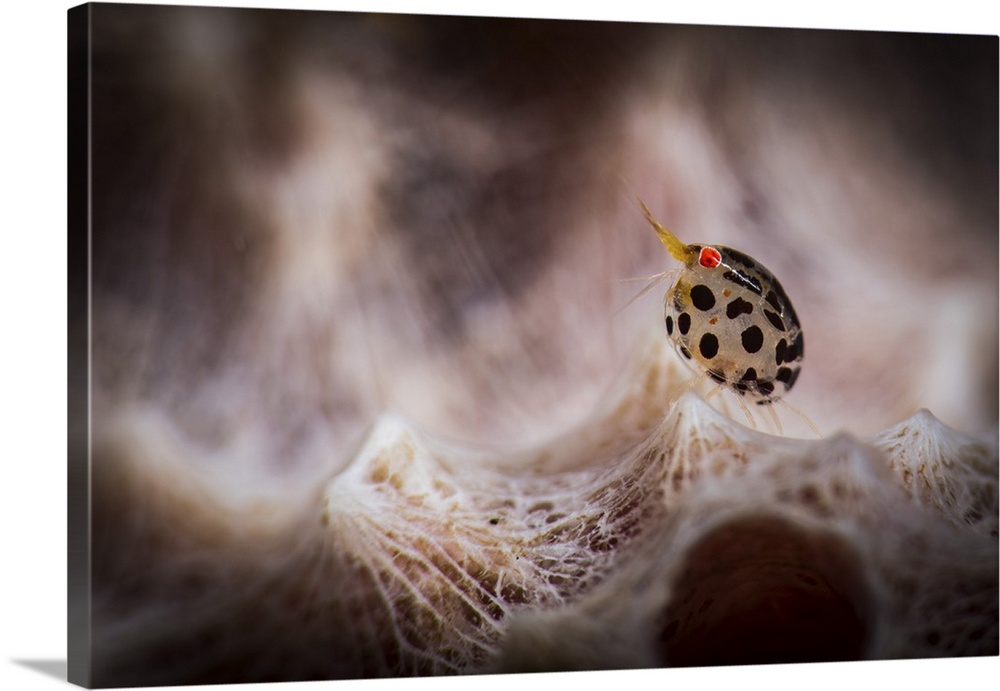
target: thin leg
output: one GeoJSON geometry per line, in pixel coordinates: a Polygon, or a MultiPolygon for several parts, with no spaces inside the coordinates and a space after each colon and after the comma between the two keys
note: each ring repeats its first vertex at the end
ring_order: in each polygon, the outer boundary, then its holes
{"type": "Polygon", "coordinates": [[[737,391],[727,388],[732,396],[736,399],[737,403],[744,414],[751,428],[756,431],[757,427],[756,421],[741,395],[737,391]]]}
{"type": "Polygon", "coordinates": [[[775,430],[778,435],[783,435],[783,429],[781,424],[780,419],[772,403],[764,406],[767,410],[768,414],[774,425],[775,430]]]}
{"type": "MultiPolygon", "coordinates": [[[[757,431],[757,424],[751,413],[742,400],[738,393],[721,383],[713,379],[714,387],[705,398],[706,402],[717,393],[721,390],[726,390],[735,397],[738,404],[745,416],[751,429],[757,431]]],[[[729,415],[728,409],[722,410],[724,414],[729,415]]]]}
{"type": "Polygon", "coordinates": [[[794,413],[809,426],[816,436],[818,438],[822,438],[823,435],[813,421],[801,410],[791,404],[779,399],[778,402],[779,403],[790,410],[794,413]]]}
{"type": "Polygon", "coordinates": [[[674,394],[671,397],[668,401],[667,408],[671,407],[679,399],[681,395],[694,388],[697,383],[701,380],[701,376],[694,376],[689,379],[687,383],[674,394]]]}
{"type": "Polygon", "coordinates": [[[616,311],[616,315],[624,311],[654,288],[660,285],[665,281],[671,278],[673,274],[677,274],[677,269],[671,269],[651,276],[628,279],[622,279],[629,281],[651,281],[645,286],[624,305],[616,311]]]}

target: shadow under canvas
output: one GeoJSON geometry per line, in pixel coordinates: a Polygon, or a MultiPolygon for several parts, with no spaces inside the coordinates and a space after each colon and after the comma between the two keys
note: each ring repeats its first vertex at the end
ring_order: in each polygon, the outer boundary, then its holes
{"type": "Polygon", "coordinates": [[[11,661],[22,666],[61,680],[67,680],[67,675],[68,663],[66,659],[23,659],[11,661]]]}

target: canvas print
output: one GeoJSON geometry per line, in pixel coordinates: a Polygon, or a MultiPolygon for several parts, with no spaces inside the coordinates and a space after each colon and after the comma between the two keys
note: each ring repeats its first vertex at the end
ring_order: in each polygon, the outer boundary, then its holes
{"type": "Polygon", "coordinates": [[[85,687],[142,686],[983,656],[998,655],[998,38],[982,36],[96,3],[69,10],[70,680],[85,687]]]}

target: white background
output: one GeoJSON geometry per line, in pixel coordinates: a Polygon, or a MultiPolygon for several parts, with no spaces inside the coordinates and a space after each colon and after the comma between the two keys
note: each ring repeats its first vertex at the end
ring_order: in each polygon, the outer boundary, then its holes
{"type": "MultiPolygon", "coordinates": [[[[0,512],[0,690],[65,688],[66,630],[66,103],[66,11],[74,4],[49,0],[5,2],[1,23],[0,175],[0,320],[0,512]]],[[[843,0],[820,10],[805,2],[690,0],[665,6],[649,0],[557,4],[551,0],[480,0],[474,3],[422,0],[318,3],[269,1],[265,2],[187,2],[182,4],[279,7],[459,14],[471,12],[489,16],[526,16],[768,26],[878,29],[997,35],[999,23],[995,0],[966,0],[926,3],[918,10],[903,2],[843,0]]],[[[908,690],[993,685],[1000,676],[999,658],[923,661],[689,670],[671,670],[390,682],[379,681],[196,687],[283,689],[467,688],[468,683],[497,690],[514,684],[542,688],[554,684],[695,688],[756,685],[818,689],[871,688],[890,685],[908,690]]]]}

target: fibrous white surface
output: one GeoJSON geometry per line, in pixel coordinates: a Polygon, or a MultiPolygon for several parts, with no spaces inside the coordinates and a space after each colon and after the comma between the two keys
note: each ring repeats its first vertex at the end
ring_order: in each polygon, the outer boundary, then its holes
{"type": "MultiPolygon", "coordinates": [[[[678,380],[664,340],[649,348],[587,425],[536,448],[503,451],[466,447],[428,434],[395,413],[380,417],[348,467],[331,478],[320,494],[305,495],[296,522],[252,538],[240,525],[262,525],[261,516],[232,508],[228,536],[204,534],[205,514],[171,531],[194,541],[185,562],[170,561],[173,577],[159,573],[160,582],[186,582],[231,551],[226,570],[208,580],[237,578],[242,567],[256,587],[221,606],[210,589],[175,601],[186,636],[218,637],[255,597],[267,598],[266,621],[295,620],[298,629],[254,660],[257,673],[293,661],[293,678],[619,668],[679,664],[858,659],[990,654],[997,650],[996,444],[960,435],[923,411],[869,440],[838,434],[821,440],[788,439],[750,430],[713,410],[693,391],[686,392],[661,416],[648,414],[678,380]],[[308,645],[319,637],[332,647],[308,645]],[[299,645],[308,653],[281,650],[299,645]]],[[[228,665],[250,643],[243,640],[202,653],[191,677],[228,665]]],[[[112,651],[142,649],[126,621],[102,638],[104,659],[115,660],[112,651]]],[[[162,626],[151,649],[175,646],[162,626]]],[[[154,486],[184,486],[177,478],[154,486]]]]}
{"type": "MultiPolygon", "coordinates": [[[[628,448],[611,453],[584,471],[501,473],[427,440],[397,417],[383,418],[350,469],[328,486],[324,514],[339,546],[375,583],[393,630],[389,645],[432,662],[431,671],[596,669],[675,663],[659,629],[727,626],[740,610],[740,598],[773,597],[775,580],[790,588],[775,571],[788,570],[801,601],[847,619],[839,646],[834,635],[811,631],[819,640],[798,650],[783,638],[757,647],[777,660],[874,658],[987,653],[996,648],[996,451],[989,444],[962,437],[922,412],[867,443],[842,434],[822,441],[784,440],[740,428],[687,392],[666,416],[628,448]],[[935,470],[947,503],[913,493],[903,464],[935,470]],[[699,589],[685,619],[664,622],[687,589],[699,589]],[[727,530],[734,534],[717,546],[709,563],[690,554],[727,530]],[[743,568],[742,596],[728,591],[727,571],[743,568]],[[452,638],[443,656],[425,647],[440,636],[452,638]],[[712,620],[713,601],[728,599],[729,611],[712,620]],[[685,582],[685,569],[698,569],[701,586],[685,582]],[[436,632],[420,644],[411,643],[414,630],[436,632]],[[753,542],[760,542],[749,554],[740,554],[739,540],[753,542]],[[767,546],[784,540],[792,546],[767,553],[767,546]]],[[[702,641],[680,647],[680,663],[754,659],[753,653],[721,652],[702,641]]],[[[808,606],[789,605],[785,625],[809,627],[808,606]]],[[[600,423],[616,428],[612,414],[600,423]]]]}

